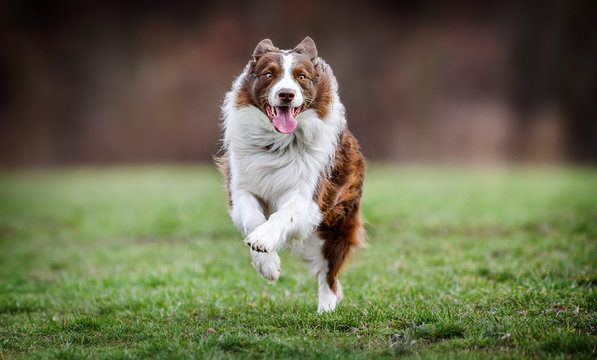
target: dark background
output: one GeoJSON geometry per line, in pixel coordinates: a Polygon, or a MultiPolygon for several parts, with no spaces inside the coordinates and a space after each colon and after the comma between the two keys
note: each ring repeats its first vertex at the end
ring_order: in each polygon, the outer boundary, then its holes
{"type": "Polygon", "coordinates": [[[332,66],[340,84],[341,97],[347,108],[349,125],[360,141],[367,157],[374,160],[433,163],[594,163],[597,159],[597,13],[594,1],[398,2],[353,1],[196,1],[192,2],[66,1],[0,1],[0,167],[160,162],[207,162],[218,151],[220,104],[234,77],[241,72],[257,42],[268,36],[279,48],[292,48],[308,34],[315,40],[321,56],[332,66]]]}

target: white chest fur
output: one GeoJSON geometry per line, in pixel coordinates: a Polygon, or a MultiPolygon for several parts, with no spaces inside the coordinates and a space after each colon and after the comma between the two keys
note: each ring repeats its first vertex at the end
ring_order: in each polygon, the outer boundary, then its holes
{"type": "Polygon", "coordinates": [[[266,116],[258,108],[248,107],[242,109],[231,111],[226,119],[225,145],[230,154],[231,164],[231,193],[239,190],[248,191],[265,201],[270,209],[275,211],[286,194],[298,193],[304,196],[311,196],[322,173],[332,164],[339,135],[345,124],[340,112],[331,112],[331,116],[324,121],[317,118],[313,110],[308,110],[298,116],[297,120],[299,124],[294,133],[287,135],[274,132],[266,116]]]}

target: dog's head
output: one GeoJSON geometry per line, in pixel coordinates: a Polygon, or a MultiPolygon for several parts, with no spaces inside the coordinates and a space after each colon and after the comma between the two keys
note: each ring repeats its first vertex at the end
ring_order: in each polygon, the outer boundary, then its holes
{"type": "Polygon", "coordinates": [[[303,112],[313,108],[322,119],[328,111],[322,108],[329,105],[331,97],[329,93],[330,89],[328,76],[323,76],[324,70],[317,55],[317,49],[311,37],[307,37],[292,50],[281,50],[273,45],[270,39],[265,39],[259,42],[253,53],[253,59],[249,64],[249,70],[244,79],[237,98],[237,105],[244,106],[252,105],[260,109],[269,119],[274,129],[282,134],[289,134],[294,131],[298,123],[297,117],[303,112]]]}

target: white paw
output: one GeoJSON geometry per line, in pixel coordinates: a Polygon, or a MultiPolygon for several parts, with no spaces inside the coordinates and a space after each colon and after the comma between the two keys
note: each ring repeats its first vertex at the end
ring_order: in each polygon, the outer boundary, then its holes
{"type": "Polygon", "coordinates": [[[268,253],[278,249],[279,236],[273,228],[266,223],[259,226],[244,240],[247,245],[250,246],[252,250],[257,252],[268,253]]]}
{"type": "Polygon", "coordinates": [[[281,263],[280,258],[276,252],[267,253],[261,252],[251,251],[252,260],[252,264],[259,274],[266,280],[272,284],[276,284],[275,283],[279,277],[281,270],[281,263]]]}
{"type": "Polygon", "coordinates": [[[318,294],[319,300],[318,309],[318,313],[329,312],[334,311],[337,305],[343,297],[343,293],[341,285],[338,280],[336,287],[336,294],[332,291],[324,280],[323,282],[320,282],[318,294]]]}
{"type": "Polygon", "coordinates": [[[318,309],[318,313],[331,312],[335,310],[338,300],[337,296],[335,294],[331,293],[332,294],[328,294],[325,296],[320,296],[319,299],[318,309]]]}

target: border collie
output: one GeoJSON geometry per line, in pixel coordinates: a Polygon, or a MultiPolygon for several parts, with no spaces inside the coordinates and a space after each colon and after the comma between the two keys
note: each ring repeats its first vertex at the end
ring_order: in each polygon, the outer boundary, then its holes
{"type": "Polygon", "coordinates": [[[253,53],[253,58],[234,82],[223,103],[223,156],[216,159],[220,169],[225,176],[231,217],[251,249],[252,264],[260,275],[272,284],[278,279],[281,269],[278,251],[288,246],[304,260],[311,273],[318,278],[318,312],[333,311],[342,297],[342,289],[336,277],[342,265],[355,246],[364,245],[360,205],[365,168],[365,162],[356,140],[346,127],[345,109],[338,96],[338,85],[329,65],[318,56],[315,44],[310,37],[306,38],[292,50],[279,50],[269,39],[261,40],[253,53]]]}

